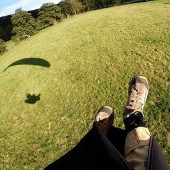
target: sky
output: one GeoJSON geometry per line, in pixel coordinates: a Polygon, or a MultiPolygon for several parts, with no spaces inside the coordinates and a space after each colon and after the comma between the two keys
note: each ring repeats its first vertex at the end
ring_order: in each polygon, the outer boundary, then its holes
{"type": "Polygon", "coordinates": [[[0,0],[0,17],[12,14],[14,14],[16,9],[20,8],[21,6],[22,10],[23,10],[27,11],[40,8],[43,3],[52,2],[56,4],[62,0],[0,0]]]}

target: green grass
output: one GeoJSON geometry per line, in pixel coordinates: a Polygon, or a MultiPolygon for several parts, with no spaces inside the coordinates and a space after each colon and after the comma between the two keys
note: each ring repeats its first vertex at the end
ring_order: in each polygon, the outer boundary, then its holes
{"type": "Polygon", "coordinates": [[[127,94],[128,84],[131,78],[135,75],[140,74],[147,77],[150,85],[150,89],[148,99],[145,108],[145,115],[148,122],[149,129],[158,141],[170,163],[170,156],[170,88],[170,26],[169,22],[170,12],[169,0],[156,1],[119,6],[85,13],[64,21],[54,26],[40,32],[16,46],[9,44],[9,49],[4,55],[0,56],[0,104],[1,108],[0,121],[0,169],[6,170],[35,169],[42,169],[47,165],[60,157],[76,145],[85,134],[91,129],[95,112],[103,105],[108,105],[114,108],[115,112],[115,126],[124,128],[122,120],[122,112],[127,99],[127,94]],[[32,65],[17,65],[6,68],[14,62],[28,57],[35,58],[41,58],[51,63],[50,67],[44,67],[32,65]],[[33,104],[25,103],[27,93],[39,95],[37,94],[41,93],[40,100],[33,104]]]}
{"type": "Polygon", "coordinates": [[[6,49],[8,50],[12,49],[15,45],[14,41],[8,41],[4,44],[6,44],[6,49]]]}

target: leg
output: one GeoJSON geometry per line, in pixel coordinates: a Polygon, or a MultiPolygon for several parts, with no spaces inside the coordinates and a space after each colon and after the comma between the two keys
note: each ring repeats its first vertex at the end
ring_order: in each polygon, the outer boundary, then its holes
{"type": "Polygon", "coordinates": [[[107,106],[104,106],[100,108],[95,117],[94,123],[101,132],[106,136],[108,136],[108,133],[113,124],[114,116],[112,108],[111,108],[107,106]]]}
{"type": "Polygon", "coordinates": [[[128,163],[130,163],[135,170],[146,170],[147,162],[148,158],[148,154],[150,141],[150,133],[148,129],[144,127],[137,127],[129,133],[128,134],[125,141],[125,157],[128,163]]]}
{"type": "Polygon", "coordinates": [[[146,168],[148,158],[148,154],[150,141],[150,134],[149,130],[145,127],[146,122],[144,119],[143,109],[147,98],[148,92],[148,82],[146,78],[141,76],[138,76],[133,78],[130,84],[129,89],[129,97],[123,115],[123,119],[125,126],[126,130],[128,134],[125,141],[125,156],[127,161],[133,166],[135,170],[145,170],[146,168]]]}
{"type": "Polygon", "coordinates": [[[106,137],[107,137],[114,147],[123,155],[124,155],[124,153],[125,139],[127,134],[125,130],[118,128],[114,127],[113,122],[114,124],[114,114],[112,108],[111,108],[107,106],[102,106],[98,111],[96,114],[94,122],[94,124],[101,133],[106,137]]]}
{"type": "Polygon", "coordinates": [[[112,125],[113,123],[113,112],[111,108],[110,107],[102,106],[104,107],[100,108],[95,117],[94,123],[92,128],[80,141],[76,146],[60,158],[46,167],[45,170],[51,170],[55,169],[60,170],[72,169],[77,170],[87,170],[91,169],[98,170],[114,170],[112,169],[121,170],[132,170],[131,166],[130,166],[122,155],[108,139],[109,133],[107,132],[111,131],[114,132],[113,136],[119,138],[124,131],[125,130],[119,130],[116,128],[113,129],[112,125]]]}

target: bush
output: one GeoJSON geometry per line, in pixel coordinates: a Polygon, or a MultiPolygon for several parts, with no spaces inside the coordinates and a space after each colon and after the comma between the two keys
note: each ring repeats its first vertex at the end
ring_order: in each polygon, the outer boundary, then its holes
{"type": "Polygon", "coordinates": [[[61,10],[60,7],[55,4],[51,3],[46,3],[42,5],[39,10],[38,15],[37,21],[36,24],[37,30],[41,30],[47,27],[51,26],[55,24],[57,20],[60,20],[62,16],[61,14],[61,10]]]}
{"type": "Polygon", "coordinates": [[[36,32],[36,27],[35,20],[31,15],[31,14],[25,11],[22,11],[18,13],[13,15],[11,19],[12,19],[13,29],[13,39],[17,39],[22,40],[27,38],[35,34],[36,32]]]}
{"type": "Polygon", "coordinates": [[[6,50],[6,46],[3,40],[1,38],[0,41],[0,55],[4,53],[6,50]]]}

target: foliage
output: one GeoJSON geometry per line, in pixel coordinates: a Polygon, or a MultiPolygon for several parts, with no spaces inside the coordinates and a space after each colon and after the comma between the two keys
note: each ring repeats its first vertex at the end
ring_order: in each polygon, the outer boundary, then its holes
{"type": "Polygon", "coordinates": [[[4,29],[5,33],[9,36],[9,39],[7,40],[11,39],[13,27],[12,24],[8,24],[4,29]]]}
{"type": "Polygon", "coordinates": [[[95,0],[83,0],[82,2],[85,7],[85,10],[88,11],[95,9],[95,0]]]}
{"type": "Polygon", "coordinates": [[[82,0],[82,4],[85,6],[85,10],[87,11],[97,9],[103,8],[119,4],[122,4],[120,3],[124,1],[122,0],[82,0]]]}
{"type": "Polygon", "coordinates": [[[65,0],[65,2],[70,3],[73,9],[74,14],[81,13],[79,12],[83,11],[84,7],[80,1],[78,0],[65,0]]]}
{"type": "Polygon", "coordinates": [[[40,30],[50,26],[54,25],[56,21],[61,19],[62,15],[61,14],[61,8],[55,4],[51,3],[46,3],[42,5],[39,10],[38,15],[37,22],[37,26],[38,30],[40,30]]]}
{"type": "Polygon", "coordinates": [[[72,5],[73,4],[71,4],[67,1],[61,1],[57,4],[60,6],[61,10],[62,13],[68,18],[72,15],[74,14],[74,9],[72,5]]]}
{"type": "Polygon", "coordinates": [[[72,15],[76,15],[78,13],[82,12],[84,10],[84,6],[82,4],[79,0],[63,0],[65,1],[60,1],[58,4],[61,8],[62,13],[68,18],[72,15]]]}
{"type": "Polygon", "coordinates": [[[122,0],[114,0],[114,4],[118,5],[122,3],[124,1],[122,0]]]}
{"type": "Polygon", "coordinates": [[[0,54],[4,53],[6,50],[6,46],[3,40],[1,38],[0,41],[0,54]]]}
{"type": "Polygon", "coordinates": [[[4,28],[0,27],[0,39],[5,40],[3,41],[8,41],[10,38],[7,33],[6,33],[4,28]]]}
{"type": "MultiPolygon", "coordinates": [[[[31,29],[34,33],[36,30],[40,30],[55,24],[58,20],[60,21],[63,17],[67,17],[68,18],[71,16],[81,12],[93,10],[108,7],[115,5],[118,5],[124,2],[128,2],[130,0],[63,0],[58,3],[58,5],[57,5],[53,3],[49,3],[43,4],[39,10],[39,14],[38,13],[38,9],[33,11],[29,11],[32,15],[37,21],[36,24],[36,29],[34,27],[34,31],[31,29]],[[39,16],[37,20],[37,16],[38,14],[39,16]]],[[[3,26],[3,29],[0,29],[0,38],[1,38],[6,41],[11,39],[12,35],[15,40],[17,39],[19,40],[24,39],[30,36],[29,29],[26,31],[24,27],[24,30],[22,25],[20,28],[14,28],[13,35],[12,33],[12,29],[13,27],[10,22],[8,25],[3,26]],[[19,35],[16,35],[16,31],[17,33],[19,35]],[[22,31],[21,29],[22,26],[22,31]]],[[[22,12],[22,8],[18,8],[15,12],[16,14],[22,12]]],[[[142,1],[144,2],[148,0],[141,0],[142,3],[142,1]]]]}
{"type": "Polygon", "coordinates": [[[34,34],[36,33],[35,27],[36,28],[35,20],[31,15],[31,14],[25,11],[22,11],[18,13],[13,15],[11,19],[12,19],[13,30],[12,34],[13,32],[13,38],[16,40],[22,40],[29,37],[34,34]]]}

